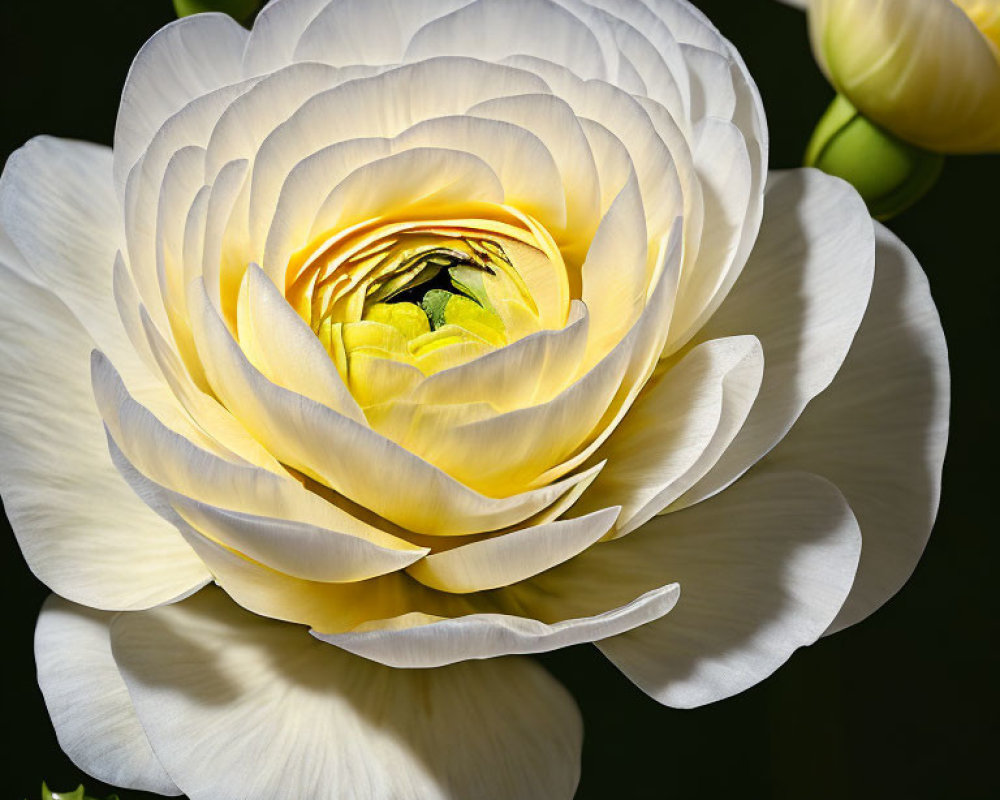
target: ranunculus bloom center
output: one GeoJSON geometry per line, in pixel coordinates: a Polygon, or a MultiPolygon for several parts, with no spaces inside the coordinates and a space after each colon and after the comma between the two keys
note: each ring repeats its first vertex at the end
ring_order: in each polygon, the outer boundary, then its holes
{"type": "Polygon", "coordinates": [[[318,336],[359,404],[365,409],[389,402],[409,391],[426,376],[455,367],[538,331],[564,327],[568,317],[571,297],[570,278],[559,249],[544,227],[530,216],[508,205],[471,204],[458,208],[433,208],[373,219],[323,235],[291,258],[286,271],[286,299],[318,336]]]}

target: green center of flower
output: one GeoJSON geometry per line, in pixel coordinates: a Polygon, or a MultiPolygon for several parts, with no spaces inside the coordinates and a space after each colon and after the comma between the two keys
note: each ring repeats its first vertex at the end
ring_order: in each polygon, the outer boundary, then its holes
{"type": "MultiPolygon", "coordinates": [[[[506,339],[504,324],[493,308],[485,288],[484,280],[495,279],[499,268],[514,271],[501,246],[491,243],[478,243],[469,239],[450,242],[448,246],[429,244],[403,255],[395,273],[384,282],[372,284],[368,289],[362,319],[390,325],[397,330],[410,342],[451,325],[492,344],[504,344],[506,339]]],[[[442,342],[441,338],[431,337],[430,341],[442,342]]]]}

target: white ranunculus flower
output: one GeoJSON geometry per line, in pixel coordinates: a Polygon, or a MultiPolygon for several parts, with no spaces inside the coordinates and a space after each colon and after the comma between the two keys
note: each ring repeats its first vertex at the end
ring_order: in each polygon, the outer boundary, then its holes
{"type": "Polygon", "coordinates": [[[919,265],[844,183],[810,170],[767,176],[763,105],[738,55],[699,12],[677,0],[275,0],[248,32],[223,15],[190,16],[162,29],[139,52],[125,85],[113,148],[36,138],[8,161],[0,185],[0,476],[7,510],[30,568],[57,594],[43,610],[36,636],[40,683],[63,747],[83,770],[112,783],[205,800],[300,798],[565,798],[578,783],[581,724],[573,701],[530,659],[496,658],[593,641],[629,678],[662,703],[687,708],[729,696],[763,680],[800,646],[867,616],[902,585],[919,557],[935,513],[947,426],[948,369],[941,327],[919,265]]]}

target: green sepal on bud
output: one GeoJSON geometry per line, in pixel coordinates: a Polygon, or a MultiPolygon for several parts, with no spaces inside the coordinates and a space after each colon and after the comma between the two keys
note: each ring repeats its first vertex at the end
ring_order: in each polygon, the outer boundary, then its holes
{"type": "Polygon", "coordinates": [[[262,0],[174,0],[174,5],[178,18],[198,13],[213,12],[220,12],[228,14],[241,23],[248,23],[262,4],[262,0]]]}
{"type": "MultiPolygon", "coordinates": [[[[82,784],[77,787],[74,791],[68,793],[64,792],[52,792],[47,786],[45,782],[42,783],[41,794],[42,800],[97,800],[86,794],[82,784]]],[[[107,800],[120,800],[116,794],[112,794],[105,799],[107,800]]]]}
{"type": "Polygon", "coordinates": [[[931,189],[942,171],[944,160],[942,155],[927,151],[901,140],[868,120],[844,96],[838,95],[818,123],[806,152],[804,163],[847,181],[855,187],[867,204],[872,217],[885,220],[897,215],[915,203],[931,189]]]}

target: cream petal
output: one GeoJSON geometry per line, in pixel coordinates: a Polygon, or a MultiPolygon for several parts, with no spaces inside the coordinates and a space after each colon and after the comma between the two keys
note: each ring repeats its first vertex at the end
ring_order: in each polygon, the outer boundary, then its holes
{"type": "Polygon", "coordinates": [[[243,57],[243,74],[250,76],[273,72],[293,62],[295,49],[304,31],[321,10],[330,4],[330,0],[272,0],[263,7],[257,16],[245,46],[243,57]]]}
{"type": "MultiPolygon", "coordinates": [[[[131,396],[112,366],[102,354],[95,352],[92,361],[93,393],[113,444],[112,453],[121,452],[125,463],[140,476],[181,495],[223,508],[254,515],[303,523],[333,530],[364,531],[369,527],[307,489],[284,470],[276,473],[245,463],[224,459],[199,447],[167,426],[131,396]]],[[[142,482],[135,484],[136,492],[160,511],[142,482]]],[[[126,479],[134,479],[134,475],[126,474],[126,479]]]]}
{"type": "MultiPolygon", "coordinates": [[[[21,549],[32,571],[48,586],[65,597],[95,608],[114,609],[143,608],[171,601],[203,585],[210,578],[202,563],[172,528],[150,512],[117,473],[111,461],[88,381],[90,337],[75,321],[70,310],[49,293],[14,274],[7,265],[19,255],[10,245],[0,248],[0,351],[0,446],[4,455],[0,462],[0,483],[5,509],[21,549]]],[[[22,263],[17,272],[25,273],[29,267],[22,263]]]]}
{"type": "MultiPolygon", "coordinates": [[[[391,142],[383,138],[363,138],[340,142],[323,148],[295,164],[283,181],[266,230],[261,266],[277,286],[286,279],[286,270],[293,254],[310,244],[317,216],[332,189],[358,168],[391,154],[391,142]]],[[[271,193],[258,183],[254,190],[271,193]]]]}
{"type": "MultiPolygon", "coordinates": [[[[509,496],[529,485],[544,485],[547,481],[539,478],[577,452],[607,413],[614,399],[619,395],[636,352],[642,345],[643,326],[636,324],[626,337],[594,367],[548,402],[505,413],[443,426],[432,422],[438,409],[415,408],[412,428],[402,442],[405,446],[467,485],[492,496],[509,496]]],[[[569,469],[552,476],[560,477],[569,469]]]]}
{"type": "Polygon", "coordinates": [[[650,276],[647,255],[647,231],[645,225],[643,203],[635,173],[631,171],[625,184],[603,218],[590,246],[582,270],[582,300],[590,313],[590,331],[585,358],[586,368],[596,363],[618,343],[632,327],[645,307],[650,276]]]}
{"type": "Polygon", "coordinates": [[[504,202],[532,215],[548,230],[563,230],[566,225],[566,207],[562,183],[554,157],[539,138],[530,130],[510,123],[460,115],[424,120],[396,137],[393,144],[395,150],[426,147],[444,148],[468,153],[481,159],[493,170],[503,188],[504,202]]]}
{"type": "Polygon", "coordinates": [[[669,354],[693,336],[721,303],[743,268],[743,261],[736,261],[737,256],[745,257],[747,253],[739,251],[741,242],[747,234],[753,242],[760,219],[750,212],[755,193],[760,194],[760,185],[754,186],[751,165],[743,135],[734,124],[707,117],[695,126],[694,164],[698,174],[704,211],[704,220],[695,264],[682,275],[675,312],[666,349],[669,354]]]}
{"type": "MultiPolygon", "coordinates": [[[[621,141],[632,162],[640,187],[647,228],[650,238],[661,236],[669,230],[674,219],[685,212],[685,203],[676,161],[682,155],[671,151],[642,104],[635,98],[614,86],[600,81],[583,81],[567,72],[561,72],[562,81],[552,89],[567,101],[578,115],[599,123],[621,141]]],[[[621,188],[619,183],[611,190],[617,195],[621,188]]],[[[602,184],[602,195],[606,196],[607,187],[602,184]]]]}
{"type": "Polygon", "coordinates": [[[707,117],[723,120],[730,120],[735,112],[736,102],[736,93],[731,78],[729,58],[716,52],[692,45],[681,45],[682,54],[691,80],[691,121],[697,123],[707,117]]]}
{"type": "Polygon", "coordinates": [[[70,312],[96,344],[105,349],[134,380],[148,379],[147,371],[123,334],[113,297],[113,264],[122,242],[121,216],[111,179],[111,150],[97,145],[47,137],[36,137],[10,156],[0,179],[0,225],[20,253],[25,269],[16,260],[6,265],[30,282],[44,286],[63,303],[63,314],[70,312]]]}
{"type": "Polygon", "coordinates": [[[498,588],[523,580],[572,558],[594,543],[610,530],[621,508],[611,507],[587,515],[525,528],[431,554],[407,568],[408,573],[426,586],[446,592],[467,593],[498,588]]]}
{"type": "Polygon", "coordinates": [[[740,427],[755,398],[763,370],[763,354],[758,340],[752,336],[739,336],[708,341],[692,349],[637,400],[615,432],[597,452],[597,457],[609,462],[575,508],[575,513],[612,505],[620,505],[622,509],[616,528],[616,536],[622,536],[641,526],[679,494],[677,484],[685,484],[693,471],[698,478],[697,469],[715,439],[725,430],[731,438],[740,427]]]}
{"type": "Polygon", "coordinates": [[[365,424],[364,414],[350,393],[329,355],[316,335],[295,312],[278,289],[257,265],[250,264],[241,294],[242,312],[239,316],[239,342],[248,359],[270,381],[330,407],[359,424],[365,424]]]}
{"type": "Polygon", "coordinates": [[[804,468],[828,478],[843,492],[858,520],[863,538],[861,561],[851,593],[828,632],[838,631],[868,616],[897,592],[912,572],[928,538],[938,505],[942,466],[948,433],[950,380],[946,344],[926,277],[910,251],[886,228],[876,224],[876,269],[871,301],[849,354],[830,387],[813,400],[791,431],[764,462],[777,468],[804,468]]]}
{"type": "Polygon", "coordinates": [[[683,128],[691,118],[691,91],[687,65],[680,46],[670,31],[642,0],[587,0],[617,18],[613,29],[620,51],[625,54],[645,87],[644,95],[667,108],[670,114],[683,128]]]}
{"type": "Polygon", "coordinates": [[[683,597],[670,615],[600,643],[599,647],[626,676],[660,703],[688,709],[728,697],[757,684],[784,663],[798,647],[813,643],[834,619],[853,582],[861,547],[860,531],[846,501],[833,485],[813,474],[792,472],[763,472],[752,474],[712,500],[690,509],[660,517],[629,537],[598,546],[589,560],[579,559],[559,569],[577,568],[577,582],[612,573],[630,575],[637,585],[650,570],[680,583],[683,597]]]}
{"type": "Polygon", "coordinates": [[[620,349],[629,349],[631,354],[618,391],[587,444],[576,452],[572,457],[541,474],[534,483],[539,486],[575,469],[588,460],[615,430],[654,371],[666,339],[681,266],[683,220],[677,217],[669,234],[660,239],[652,291],[646,306],[632,329],[605,360],[615,359],[620,349]]]}
{"type": "Polygon", "coordinates": [[[307,581],[338,583],[363,581],[407,567],[425,555],[430,550],[421,548],[355,520],[349,520],[337,530],[294,521],[272,518],[221,508],[186,497],[156,484],[134,470],[111,440],[112,455],[132,486],[162,515],[187,535],[190,529],[273,570],[307,581]]]}
{"type": "Polygon", "coordinates": [[[543,80],[522,70],[459,57],[437,57],[419,63],[402,66],[369,78],[352,80],[311,98],[269,135],[261,145],[254,165],[253,196],[250,212],[250,228],[254,241],[263,242],[283,182],[298,162],[332,144],[362,138],[395,136],[421,120],[463,112],[475,103],[491,98],[547,91],[543,80]],[[446,93],[439,90],[444,84],[450,88],[446,93]]]}
{"type": "Polygon", "coordinates": [[[229,245],[227,231],[231,217],[236,213],[235,207],[238,198],[248,184],[250,167],[246,159],[230,161],[220,171],[209,191],[204,214],[204,229],[201,251],[198,258],[185,259],[185,286],[197,277],[201,277],[214,303],[220,308],[224,308],[223,297],[230,298],[235,294],[247,265],[241,258],[227,265],[229,245]],[[200,261],[200,268],[195,266],[200,261]]]}
{"type": "Polygon", "coordinates": [[[92,776],[113,785],[171,796],[182,794],[166,773],[154,753],[136,715],[126,687],[112,656],[108,626],[116,615],[76,605],[52,594],[42,608],[36,628],[34,645],[39,685],[60,746],[77,767],[92,776]]]}
{"type": "Polygon", "coordinates": [[[114,137],[114,178],[120,197],[124,196],[124,186],[128,174],[165,121],[195,98],[224,86],[236,83],[243,78],[242,59],[248,33],[228,15],[212,13],[181,18],[163,27],[143,45],[130,68],[122,94],[114,137]]]}
{"type": "MultiPolygon", "coordinates": [[[[529,130],[544,143],[555,161],[562,180],[567,221],[563,247],[564,256],[568,261],[574,243],[577,249],[585,248],[598,224],[600,212],[600,189],[594,158],[579,120],[566,102],[550,94],[524,94],[479,102],[466,111],[467,115],[509,122],[529,130]],[[573,237],[579,237],[580,243],[572,242],[573,237]]],[[[578,262],[582,261],[583,253],[578,253],[578,262]]]]}
{"type": "MultiPolygon", "coordinates": [[[[410,615],[414,618],[398,620],[403,627],[388,627],[358,632],[327,634],[313,630],[313,635],[342,649],[389,666],[410,668],[439,667],[470,659],[484,659],[502,655],[540,653],[615,636],[668,614],[678,600],[679,585],[671,584],[650,591],[619,607],[588,617],[565,619],[548,623],[532,618],[507,614],[477,613],[449,619],[429,621],[422,615],[410,615]]],[[[562,605],[553,602],[554,610],[565,610],[562,605]]]]}
{"type": "Polygon", "coordinates": [[[505,199],[503,184],[485,161],[469,153],[437,147],[422,147],[402,151],[359,167],[334,187],[318,212],[313,224],[318,230],[339,230],[400,208],[419,203],[445,205],[468,202],[503,203],[505,199]]]}
{"type": "Polygon", "coordinates": [[[467,56],[495,62],[514,54],[543,57],[561,63],[584,79],[602,79],[606,77],[604,55],[593,31],[574,15],[548,0],[478,0],[425,25],[411,39],[403,60],[413,62],[445,54],[467,56]]]}
{"type": "Polygon", "coordinates": [[[155,363],[174,396],[190,417],[202,434],[201,442],[207,437],[212,443],[209,450],[231,461],[239,460],[265,469],[276,474],[283,474],[283,468],[214,397],[203,392],[195,383],[146,312],[144,307],[138,306],[139,335],[145,335],[144,343],[151,353],[155,363]]]}
{"type": "Polygon", "coordinates": [[[743,428],[713,468],[675,503],[678,508],[695,503],[723,489],[762,457],[787,433],[808,402],[828,385],[840,367],[857,330],[869,298],[874,265],[874,227],[862,200],[848,184],[813,170],[798,170],[773,175],[769,184],[763,225],[757,243],[739,282],[694,341],[744,333],[756,334],[764,347],[765,374],[758,397],[743,428]]]}
{"type": "MultiPolygon", "coordinates": [[[[164,122],[157,131],[142,157],[128,173],[122,204],[124,211],[127,262],[142,301],[158,326],[168,329],[157,277],[157,217],[166,171],[179,151],[190,147],[204,148],[209,142],[213,128],[227,108],[255,84],[252,80],[222,87],[195,99],[164,122]]],[[[184,218],[186,224],[190,214],[189,207],[171,208],[170,213],[184,218]]],[[[208,190],[203,188],[194,203],[208,190]]],[[[200,250],[196,263],[201,264],[200,250]]]]}
{"type": "Polygon", "coordinates": [[[223,402],[280,461],[324,483],[354,502],[403,527],[422,533],[457,535],[496,529],[521,521],[551,504],[571,487],[564,481],[502,499],[490,498],[472,490],[396,444],[328,408],[269,382],[248,362],[203,291],[194,290],[189,300],[193,309],[196,334],[212,383],[223,402]]]}
{"type": "Polygon", "coordinates": [[[311,60],[340,66],[355,64],[389,65],[401,62],[407,46],[415,33],[427,23],[469,4],[470,0],[341,0],[329,3],[309,24],[298,41],[294,54],[296,61],[311,60]]]}
{"type": "Polygon", "coordinates": [[[579,372],[589,332],[589,319],[586,307],[579,301],[573,300],[571,308],[571,316],[565,328],[555,331],[539,331],[467,363],[428,376],[405,398],[406,402],[419,406],[488,402],[500,412],[547,402],[560,393],[579,372]]]}
{"type": "Polygon", "coordinates": [[[537,665],[526,659],[491,660],[430,671],[391,670],[313,641],[301,628],[261,620],[235,607],[221,593],[208,591],[168,610],[118,617],[112,628],[113,651],[145,730],[172,777],[192,800],[271,800],[276,797],[325,796],[362,799],[439,800],[454,798],[569,800],[578,783],[582,726],[579,713],[568,693],[537,665]]]}
{"type": "Polygon", "coordinates": [[[362,67],[351,70],[341,70],[323,64],[303,63],[288,65],[262,77],[225,107],[214,124],[206,145],[205,179],[210,183],[228,161],[239,159],[253,160],[261,144],[270,133],[314,95],[334,87],[346,79],[354,78],[366,73],[362,67]]]}

